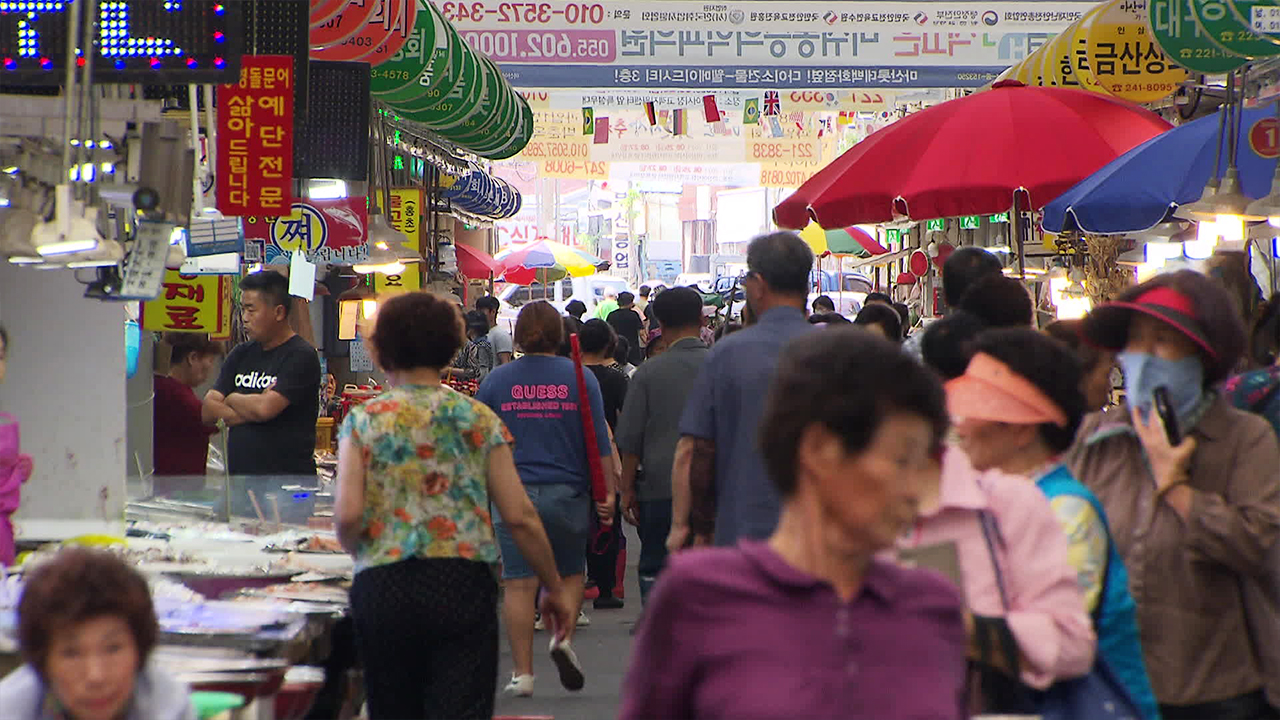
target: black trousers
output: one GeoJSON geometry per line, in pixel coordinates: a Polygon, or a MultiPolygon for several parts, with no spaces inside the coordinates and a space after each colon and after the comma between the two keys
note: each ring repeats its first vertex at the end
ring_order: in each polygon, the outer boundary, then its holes
{"type": "Polygon", "coordinates": [[[592,510],[592,531],[586,557],[587,576],[599,589],[600,597],[612,597],[619,580],[618,573],[618,564],[619,554],[625,544],[622,526],[623,521],[618,513],[620,494],[615,499],[615,517],[611,527],[602,533],[593,505],[592,510]]]}
{"type": "Polygon", "coordinates": [[[411,559],[363,570],[356,575],[349,595],[357,648],[364,670],[370,720],[491,720],[494,710],[499,655],[498,584],[489,565],[462,559],[411,559]]]}

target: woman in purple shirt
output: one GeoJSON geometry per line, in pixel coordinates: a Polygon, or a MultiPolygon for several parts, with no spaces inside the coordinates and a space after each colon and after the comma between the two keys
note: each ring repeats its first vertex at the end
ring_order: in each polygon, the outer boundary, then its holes
{"type": "Polygon", "coordinates": [[[782,356],[760,431],[761,448],[771,477],[784,499],[779,526],[766,542],[742,541],[734,548],[696,549],[672,557],[648,604],[623,692],[621,720],[829,718],[844,720],[942,720],[965,717],[966,632],[959,594],[951,583],[931,571],[906,569],[878,557],[912,522],[947,424],[942,389],[934,376],[887,341],[859,328],[834,328],[792,344],[782,356]]]}

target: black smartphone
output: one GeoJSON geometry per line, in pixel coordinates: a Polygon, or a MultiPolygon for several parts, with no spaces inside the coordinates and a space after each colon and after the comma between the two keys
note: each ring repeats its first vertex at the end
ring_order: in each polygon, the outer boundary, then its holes
{"type": "Polygon", "coordinates": [[[1161,419],[1165,428],[1168,440],[1171,446],[1178,446],[1181,441],[1181,436],[1176,415],[1173,410],[1167,388],[1162,385],[1154,389],[1153,396],[1155,410],[1161,419]]]}

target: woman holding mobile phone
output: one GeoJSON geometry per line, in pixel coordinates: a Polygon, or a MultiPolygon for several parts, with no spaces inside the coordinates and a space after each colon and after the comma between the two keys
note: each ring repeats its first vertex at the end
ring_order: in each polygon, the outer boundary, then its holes
{"type": "Polygon", "coordinates": [[[1101,499],[1130,577],[1146,664],[1164,719],[1280,718],[1280,664],[1272,665],[1278,607],[1267,591],[1272,580],[1269,550],[1280,535],[1280,445],[1267,421],[1236,409],[1213,388],[1231,372],[1245,347],[1245,333],[1229,296],[1215,281],[1189,270],[1160,275],[1123,293],[1113,302],[1095,309],[1085,320],[1082,333],[1090,343],[1114,352],[1125,377],[1126,404],[1085,418],[1069,458],[1070,469],[1101,499]],[[1157,408],[1157,394],[1180,434],[1173,443],[1157,408]]]}

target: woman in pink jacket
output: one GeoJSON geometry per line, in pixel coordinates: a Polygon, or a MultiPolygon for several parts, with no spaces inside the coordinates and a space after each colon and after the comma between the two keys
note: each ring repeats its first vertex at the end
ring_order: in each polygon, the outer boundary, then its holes
{"type": "Polygon", "coordinates": [[[961,585],[968,610],[971,711],[994,713],[1035,713],[1035,703],[1025,688],[1043,690],[1058,680],[1084,676],[1093,666],[1096,640],[1075,571],[1068,561],[1068,543],[1044,495],[1031,483],[996,472],[976,472],[962,451],[952,446],[944,452],[939,483],[922,496],[918,519],[899,541],[901,559],[935,566],[961,585]]]}
{"type": "MultiPolygon", "coordinates": [[[[30,475],[32,467],[31,458],[19,453],[19,429],[17,419],[5,413],[0,413],[0,568],[13,564],[15,556],[14,535],[10,517],[18,509],[20,488],[30,475]]],[[[5,378],[8,347],[8,338],[5,329],[0,326],[0,383],[5,378]]]]}

